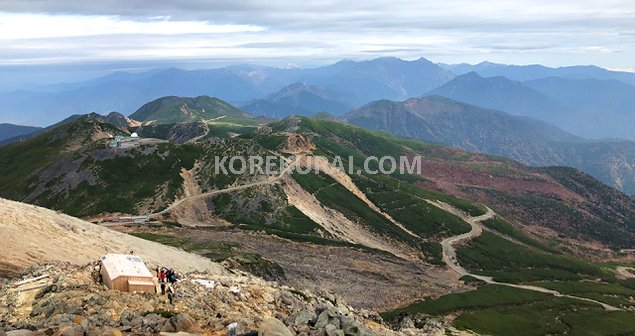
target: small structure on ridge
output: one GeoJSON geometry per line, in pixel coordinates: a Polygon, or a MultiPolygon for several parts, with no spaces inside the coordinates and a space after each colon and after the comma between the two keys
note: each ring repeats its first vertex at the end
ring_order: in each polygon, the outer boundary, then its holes
{"type": "Polygon", "coordinates": [[[155,292],[156,288],[152,275],[142,260],[137,256],[133,255],[107,254],[101,258],[101,267],[100,272],[103,282],[108,288],[118,290],[129,292],[155,292]]]}

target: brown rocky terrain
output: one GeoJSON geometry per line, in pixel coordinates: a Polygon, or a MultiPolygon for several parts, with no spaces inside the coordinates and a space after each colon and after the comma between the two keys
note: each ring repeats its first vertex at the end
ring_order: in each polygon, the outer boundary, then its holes
{"type": "Polygon", "coordinates": [[[63,261],[75,264],[85,264],[97,260],[103,255],[109,253],[133,253],[141,257],[148,265],[178,265],[183,272],[204,271],[215,274],[222,274],[226,271],[217,264],[204,257],[193,255],[178,249],[110,230],[48,209],[4,199],[0,199],[0,235],[3,247],[1,269],[2,273],[18,273],[36,263],[47,261],[63,261]]]}
{"type": "MultiPolygon", "coordinates": [[[[110,230],[51,210],[2,199],[0,227],[3,244],[3,270],[12,275],[22,273],[18,278],[0,283],[0,333],[8,335],[150,335],[166,332],[176,332],[205,335],[226,335],[229,324],[236,323],[237,332],[247,335],[342,335],[349,336],[372,335],[422,335],[431,333],[444,333],[448,323],[433,319],[425,329],[405,328],[399,331],[390,330],[376,313],[348,306],[341,298],[323,291],[319,294],[266,281],[242,271],[227,269],[207,258],[110,230]],[[183,278],[175,285],[176,299],[172,305],[163,296],[151,293],[129,293],[109,290],[98,282],[95,263],[104,252],[125,252],[131,249],[143,258],[150,268],[159,265],[171,265],[183,278]]],[[[361,268],[368,268],[374,264],[368,262],[361,268]]],[[[371,268],[366,274],[374,273],[371,268]]]]}
{"type": "Polygon", "coordinates": [[[319,292],[336,293],[354,307],[383,311],[400,307],[414,300],[432,296],[437,297],[449,293],[468,290],[454,273],[442,267],[423,264],[417,260],[402,259],[390,254],[350,247],[316,245],[308,243],[299,243],[273,236],[233,229],[221,228],[214,229],[199,227],[165,228],[159,229],[146,226],[121,226],[114,229],[129,232],[150,232],[163,236],[177,237],[184,240],[184,247],[201,247],[196,252],[216,259],[244,255],[259,255],[274,262],[284,270],[284,276],[277,279],[282,283],[296,288],[319,292]]]}
{"type": "Polygon", "coordinates": [[[272,283],[245,274],[235,273],[222,276],[205,273],[188,273],[175,286],[176,298],[171,305],[164,295],[149,293],[131,293],[109,290],[96,282],[93,265],[76,266],[65,263],[48,263],[32,267],[24,274],[28,277],[45,274],[49,277],[37,284],[20,285],[12,282],[0,288],[0,330],[5,329],[10,336],[20,329],[27,335],[119,335],[123,334],[142,335],[151,335],[163,332],[184,332],[202,335],[226,335],[229,324],[236,323],[238,334],[253,331],[273,335],[294,335],[298,332],[317,334],[321,331],[332,330],[349,335],[398,335],[382,325],[380,317],[372,312],[354,310],[333,297],[316,296],[272,283]]]}

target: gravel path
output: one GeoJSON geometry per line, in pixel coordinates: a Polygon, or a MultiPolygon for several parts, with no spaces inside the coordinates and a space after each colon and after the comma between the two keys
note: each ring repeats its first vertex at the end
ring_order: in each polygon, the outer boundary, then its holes
{"type": "Polygon", "coordinates": [[[453,245],[457,243],[478,237],[482,233],[483,229],[481,222],[489,219],[495,216],[495,212],[487,207],[487,212],[481,216],[469,217],[457,209],[447,204],[433,201],[428,202],[440,208],[456,215],[460,217],[471,226],[471,230],[463,234],[447,238],[442,241],[443,255],[443,261],[453,270],[461,276],[470,276],[490,284],[500,285],[510,287],[534,291],[553,295],[557,297],[564,297],[593,303],[601,305],[607,311],[617,311],[622,309],[616,307],[599,301],[587,298],[563,294],[557,291],[544,288],[538,286],[515,284],[494,281],[492,277],[488,276],[473,274],[464,269],[458,262],[456,255],[456,251],[453,245]]]}

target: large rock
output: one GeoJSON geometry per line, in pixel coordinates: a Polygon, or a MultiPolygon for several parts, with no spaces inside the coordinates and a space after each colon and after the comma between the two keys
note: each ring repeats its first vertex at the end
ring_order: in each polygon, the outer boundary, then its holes
{"type": "Polygon", "coordinates": [[[84,336],[84,331],[80,325],[74,324],[75,325],[71,325],[65,326],[59,329],[55,336],[84,336]]]}
{"type": "MultiPolygon", "coordinates": [[[[7,331],[6,334],[6,336],[31,336],[35,334],[33,331],[24,329],[20,329],[20,330],[7,331]]],[[[2,334],[2,331],[0,331],[0,334],[2,334]]]]}
{"type": "Polygon", "coordinates": [[[73,323],[74,323],[80,326],[84,332],[87,332],[89,328],[89,323],[87,319],[80,315],[76,315],[73,319],[73,323]]]}
{"type": "Polygon", "coordinates": [[[193,333],[202,332],[201,328],[198,325],[194,319],[189,315],[185,313],[181,313],[177,315],[170,318],[169,321],[170,325],[174,328],[174,331],[179,332],[184,331],[182,332],[186,332],[193,333]]]}
{"type": "Polygon", "coordinates": [[[110,328],[105,330],[99,335],[102,336],[122,336],[122,334],[120,330],[115,328],[110,328]]]}
{"type": "Polygon", "coordinates": [[[308,309],[305,309],[298,312],[294,315],[293,324],[297,327],[308,324],[314,324],[317,318],[317,317],[316,313],[312,310],[308,309]]]}
{"type": "Polygon", "coordinates": [[[268,318],[263,320],[258,331],[258,336],[294,336],[294,334],[279,320],[275,318],[268,318]]]}
{"type": "Polygon", "coordinates": [[[359,322],[355,321],[355,319],[349,316],[343,316],[340,318],[341,324],[341,328],[346,336],[358,336],[360,333],[361,325],[359,322]]]}
{"type": "Polygon", "coordinates": [[[322,329],[326,327],[326,325],[331,324],[335,325],[339,330],[340,326],[340,320],[338,319],[339,313],[333,308],[328,308],[319,314],[315,323],[315,329],[322,329]]]}
{"type": "Polygon", "coordinates": [[[327,324],[325,328],[326,335],[329,336],[345,336],[344,332],[342,330],[338,329],[338,327],[332,324],[327,324]]]}
{"type": "Polygon", "coordinates": [[[163,324],[162,317],[157,314],[153,313],[150,313],[143,317],[141,321],[141,327],[152,330],[152,331],[156,331],[158,332],[160,328],[163,324]]]}

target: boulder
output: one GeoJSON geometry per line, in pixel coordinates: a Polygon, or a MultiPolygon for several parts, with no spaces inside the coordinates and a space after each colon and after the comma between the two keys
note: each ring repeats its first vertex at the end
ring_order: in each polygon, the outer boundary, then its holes
{"type": "MultiPolygon", "coordinates": [[[[4,334],[6,334],[6,336],[31,336],[35,334],[33,331],[25,329],[20,329],[18,330],[8,331],[4,334]]],[[[0,333],[1,335],[1,331],[0,333]]]]}
{"type": "Polygon", "coordinates": [[[134,313],[128,310],[124,310],[121,314],[119,320],[119,321],[122,326],[126,326],[130,325],[130,322],[136,317],[134,313]]]}
{"type": "Polygon", "coordinates": [[[328,323],[329,318],[328,313],[325,309],[324,311],[319,314],[315,323],[315,328],[318,329],[324,329],[328,323]]]}
{"type": "Polygon", "coordinates": [[[315,323],[315,329],[321,329],[325,328],[327,324],[331,324],[335,325],[339,330],[340,326],[340,320],[338,319],[339,313],[333,308],[328,308],[319,314],[315,323]]]}
{"type": "Polygon", "coordinates": [[[279,320],[275,318],[268,318],[263,320],[258,331],[258,336],[294,336],[294,334],[279,320]]]}
{"type": "Polygon", "coordinates": [[[311,333],[311,328],[310,326],[305,324],[305,325],[300,326],[295,328],[296,333],[300,335],[303,334],[307,334],[307,335],[311,333]]]}
{"type": "Polygon", "coordinates": [[[293,322],[294,326],[298,327],[303,325],[310,324],[314,324],[316,321],[317,317],[316,313],[313,310],[305,309],[298,312],[294,315],[293,322]]]}
{"type": "Polygon", "coordinates": [[[36,300],[41,298],[47,294],[52,292],[56,292],[58,290],[58,286],[54,284],[52,284],[44,287],[37,293],[34,299],[36,300]]]}
{"type": "Polygon", "coordinates": [[[142,327],[150,328],[151,329],[156,329],[161,325],[161,321],[162,317],[157,314],[153,313],[150,313],[143,317],[141,323],[142,327]]]}
{"type": "Polygon", "coordinates": [[[179,332],[181,331],[186,332],[194,333],[198,332],[202,332],[201,328],[198,325],[194,319],[189,315],[185,313],[181,313],[175,316],[174,316],[169,319],[169,324],[173,327],[174,331],[179,332]]]}
{"type": "Polygon", "coordinates": [[[263,300],[268,304],[274,303],[275,299],[270,293],[264,292],[262,295],[263,300]]]}
{"type": "Polygon", "coordinates": [[[324,327],[327,336],[345,336],[344,332],[342,330],[338,329],[338,327],[332,324],[328,324],[324,327]]]}
{"type": "Polygon", "coordinates": [[[84,331],[80,325],[74,324],[73,325],[69,325],[61,327],[55,335],[58,336],[84,336],[84,331]]]}
{"type": "Polygon", "coordinates": [[[118,329],[114,328],[108,328],[101,333],[100,336],[122,336],[122,332],[118,329]]]}
{"type": "Polygon", "coordinates": [[[87,319],[80,315],[76,315],[73,319],[73,323],[74,323],[80,326],[84,332],[87,332],[89,328],[89,324],[87,319]]]}
{"type": "Polygon", "coordinates": [[[248,331],[238,335],[239,336],[258,336],[258,331],[256,330],[251,330],[249,331],[248,331]]]}
{"type": "Polygon", "coordinates": [[[342,330],[346,336],[358,336],[360,333],[360,326],[356,325],[346,325],[348,326],[344,326],[342,330]]]}

